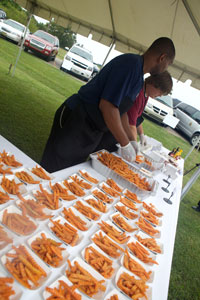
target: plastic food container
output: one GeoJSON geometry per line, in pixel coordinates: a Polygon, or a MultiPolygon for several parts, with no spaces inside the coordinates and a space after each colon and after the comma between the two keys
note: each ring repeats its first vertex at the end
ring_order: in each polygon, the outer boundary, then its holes
{"type": "MultiPolygon", "coordinates": [[[[144,245],[142,244],[143,247],[147,249],[147,250],[152,252],[154,254],[163,254],[164,252],[164,247],[163,243],[158,242],[155,238],[155,240],[157,245],[160,247],[161,253],[155,251],[150,249],[144,245]]],[[[145,233],[140,230],[134,235],[138,234],[137,235],[143,239],[149,238],[147,239],[151,238],[145,233]]],[[[138,238],[136,237],[135,237],[136,239],[138,238]]]]}
{"type": "MultiPolygon", "coordinates": [[[[82,260],[81,258],[77,257],[71,261],[72,266],[73,266],[75,261],[85,270],[93,277],[97,280],[100,281],[105,280],[105,284],[104,282],[103,284],[107,290],[107,283],[103,276],[102,276],[95,270],[89,265],[82,260]]],[[[105,292],[101,291],[100,291],[92,296],[92,299],[98,300],[102,300],[106,292],[106,289],[105,292]]],[[[86,295],[81,290],[80,292],[81,294],[86,295]]],[[[89,295],[88,297],[90,298],[89,295]]],[[[68,267],[67,269],[69,269],[68,267]]]]}
{"type": "Polygon", "coordinates": [[[109,206],[103,202],[102,201],[98,199],[94,196],[92,195],[88,195],[90,196],[87,196],[84,198],[83,199],[86,203],[96,210],[100,213],[107,213],[110,207],[111,206],[109,206]],[[100,209],[95,207],[87,201],[90,199],[92,199],[94,202],[98,204],[98,201],[101,201],[102,204],[105,210],[105,212],[104,212],[100,210],[98,210],[100,209]]]}
{"type": "MultiPolygon", "coordinates": [[[[62,276],[57,279],[52,283],[49,285],[47,285],[48,287],[53,289],[56,288],[58,289],[59,287],[59,281],[61,281],[65,282],[68,286],[72,286],[73,284],[69,281],[67,277],[63,275],[64,276],[62,276]]],[[[43,296],[44,300],[47,300],[52,294],[45,290],[43,293],[43,296]]],[[[77,288],[75,291],[75,292],[80,295],[82,296],[82,300],[88,300],[88,297],[82,295],[78,290],[77,288]]]]}
{"type": "Polygon", "coordinates": [[[86,191],[90,190],[94,185],[90,182],[89,182],[79,175],[80,174],[75,173],[75,174],[70,175],[70,178],[73,180],[81,187],[86,191]],[[75,179],[82,181],[83,185],[83,186],[74,180],[77,180],[75,179]],[[86,186],[86,187],[84,186],[85,184],[86,186]]]}
{"type": "MultiPolygon", "coordinates": [[[[89,230],[93,224],[92,223],[91,221],[90,221],[82,214],[72,206],[70,207],[65,209],[69,209],[70,208],[74,214],[74,215],[79,217],[82,221],[86,223],[85,226],[86,228],[87,226],[87,230],[89,230]]],[[[79,230],[83,232],[87,232],[85,231],[84,231],[81,230],[69,221],[67,219],[68,224],[69,223],[78,230],[79,230]]],[[[63,211],[62,210],[62,215],[65,220],[65,215],[63,211]]]]}
{"type": "MultiPolygon", "coordinates": [[[[22,244],[26,249],[27,251],[33,259],[37,264],[38,265],[45,271],[46,275],[46,277],[44,276],[40,279],[39,284],[40,285],[36,286],[29,280],[29,284],[31,284],[31,288],[29,288],[34,290],[37,289],[43,285],[44,283],[49,277],[51,273],[50,269],[35,253],[31,251],[23,244],[22,244]]],[[[11,257],[7,257],[6,254],[1,257],[1,261],[3,265],[6,269],[7,270],[6,266],[5,266],[7,259],[10,261],[12,261],[12,259],[11,257]]],[[[10,254],[15,254],[15,250],[14,251],[13,249],[8,252],[10,254]]]]}
{"type": "Polygon", "coordinates": [[[111,197],[115,198],[115,199],[120,197],[120,193],[116,191],[116,190],[112,188],[105,182],[101,182],[99,185],[100,189],[105,192],[105,193],[109,195],[109,197],[111,197]],[[108,192],[110,191],[106,189],[111,189],[111,192],[108,192]],[[114,194],[112,196],[112,189],[113,191],[114,194]]]}
{"type": "Polygon", "coordinates": [[[158,186],[158,182],[151,178],[147,178],[143,173],[141,173],[139,169],[127,163],[130,169],[134,172],[138,174],[141,178],[145,178],[146,180],[149,184],[151,188],[151,191],[144,190],[138,187],[138,186],[124,178],[100,162],[98,159],[97,153],[106,152],[108,152],[106,150],[103,150],[90,154],[92,166],[96,171],[103,175],[103,176],[112,178],[116,183],[124,187],[129,189],[133,192],[138,194],[140,196],[147,197],[156,193],[158,186]]]}
{"type": "Polygon", "coordinates": [[[43,168],[39,165],[37,164],[35,167],[27,169],[31,172],[31,173],[35,175],[33,172],[33,169],[37,167],[42,168],[42,169],[45,173],[50,179],[45,179],[41,177],[38,175],[37,175],[41,180],[46,182],[50,180],[53,180],[54,178],[54,176],[48,172],[43,168]]]}
{"type": "MultiPolygon", "coordinates": [[[[114,270],[114,271],[111,277],[109,278],[104,278],[107,279],[105,280],[110,279],[114,277],[116,273],[119,268],[119,264],[104,252],[94,243],[91,243],[82,250],[81,255],[83,259],[86,263],[90,265],[86,260],[85,257],[85,252],[86,248],[91,247],[92,247],[96,250],[101,254],[107,258],[111,260],[112,260],[112,266],[114,270]]],[[[91,267],[93,268],[92,264],[91,267]]],[[[101,275],[103,276],[102,273],[101,275]]]]}
{"type": "MultiPolygon", "coordinates": [[[[28,192],[24,184],[22,184],[22,182],[14,175],[6,175],[5,177],[10,181],[15,180],[13,181],[17,184],[21,184],[19,186],[19,192],[20,194],[24,194],[28,192]]],[[[0,180],[0,184],[2,183],[2,179],[3,179],[1,176],[0,180]]],[[[15,196],[17,195],[15,194],[13,194],[9,193],[10,195],[15,196]]],[[[7,193],[6,189],[5,192],[7,193]]],[[[4,190],[4,189],[2,186],[3,190],[4,190]]]]}
{"type": "Polygon", "coordinates": [[[38,184],[42,181],[40,177],[37,176],[31,172],[30,171],[30,170],[23,167],[20,168],[15,170],[14,173],[17,178],[26,185],[34,185],[38,184]],[[18,178],[16,174],[17,173],[19,172],[25,172],[30,176],[31,176],[34,181],[39,181],[36,183],[30,183],[23,179],[18,178]]]}
{"type": "Polygon", "coordinates": [[[127,232],[127,234],[130,234],[136,231],[138,231],[138,229],[135,225],[134,222],[131,221],[126,219],[121,213],[117,212],[118,213],[111,214],[110,217],[111,221],[121,230],[125,232],[127,232]],[[131,229],[130,230],[132,231],[125,230],[120,224],[116,223],[117,222],[113,219],[119,215],[119,217],[123,219],[124,223],[126,223],[129,228],[130,225],[131,229]]]}
{"type": "Polygon", "coordinates": [[[138,212],[129,208],[120,202],[117,202],[114,207],[115,207],[115,210],[121,214],[121,216],[122,214],[124,218],[128,220],[133,220],[137,219],[139,215],[138,216],[138,212]],[[133,218],[129,218],[123,214],[122,213],[117,207],[123,207],[121,208],[125,207],[126,209],[127,210],[131,212],[129,213],[132,213],[136,216],[133,218]]]}
{"type": "MultiPolygon", "coordinates": [[[[148,280],[147,281],[148,283],[152,283],[154,278],[154,270],[153,272],[152,267],[148,266],[141,261],[135,256],[133,255],[129,252],[130,258],[134,260],[144,268],[146,272],[152,271],[151,272],[151,274],[148,280]]],[[[123,267],[125,268],[124,263],[125,253],[121,258],[120,262],[123,267]]],[[[137,277],[141,279],[141,278],[134,273],[128,269],[127,270],[129,271],[137,277]]]]}
{"type": "MultiPolygon", "coordinates": [[[[123,242],[125,243],[120,243],[116,240],[115,240],[111,237],[112,236],[106,235],[112,239],[110,240],[112,240],[119,245],[126,245],[129,241],[130,237],[130,233],[127,234],[126,235],[124,231],[117,226],[113,224],[114,223],[108,220],[106,220],[105,223],[111,226],[122,235],[122,234],[125,235],[125,236],[128,241],[123,242]]],[[[102,231],[104,230],[102,229],[101,229],[102,231]]]]}
{"type": "Polygon", "coordinates": [[[19,234],[16,230],[15,232],[15,228],[12,228],[12,229],[2,222],[3,220],[3,215],[5,210],[7,210],[7,213],[15,213],[21,216],[22,216],[22,211],[15,206],[14,205],[10,205],[8,206],[1,211],[0,212],[0,222],[10,230],[14,232],[16,234],[20,236],[26,236],[32,234],[37,228],[37,223],[31,218],[27,216],[27,217],[29,220],[30,221],[35,225],[35,229],[33,229],[33,231],[27,234],[19,234]]]}
{"type": "MultiPolygon", "coordinates": [[[[8,283],[8,286],[12,287],[12,289],[15,293],[15,294],[10,296],[9,299],[10,300],[18,300],[20,299],[22,295],[22,291],[18,286],[15,281],[12,283],[8,283]]],[[[10,276],[4,272],[0,272],[0,278],[1,278],[4,277],[2,278],[9,277],[10,279],[10,276]]]]}
{"type": "MultiPolygon", "coordinates": [[[[126,273],[138,280],[140,279],[135,275],[125,268],[124,267],[120,267],[120,268],[117,273],[115,279],[115,284],[118,289],[127,297],[129,298],[127,299],[133,299],[131,298],[126,294],[118,287],[117,283],[121,275],[121,274],[126,273]]],[[[149,285],[148,288],[146,292],[146,295],[148,300],[152,300],[152,289],[149,285]]],[[[145,298],[143,297],[137,299],[141,300],[145,300],[145,298]]]]}
{"type": "Polygon", "coordinates": [[[116,257],[110,255],[102,249],[101,249],[104,253],[108,255],[109,258],[116,260],[121,257],[123,252],[124,252],[124,246],[122,245],[120,245],[114,241],[101,230],[98,230],[98,231],[94,233],[91,237],[91,241],[94,243],[95,243],[94,239],[97,234],[99,237],[100,233],[104,238],[106,236],[109,241],[111,241],[112,244],[116,244],[116,247],[120,247],[117,251],[118,254],[120,254],[116,257]]]}
{"type": "MultiPolygon", "coordinates": [[[[43,230],[39,232],[30,238],[29,238],[27,242],[32,251],[42,260],[43,260],[35,251],[32,247],[31,245],[33,241],[34,241],[38,238],[42,238],[41,234],[44,233],[47,239],[51,239],[55,241],[55,242],[59,242],[54,239],[56,238],[53,238],[50,234],[43,230]]],[[[66,262],[67,258],[69,255],[67,251],[66,245],[65,247],[62,243],[60,246],[61,247],[66,249],[61,251],[62,255],[63,259],[62,259],[57,267],[58,268],[60,267],[66,262]]],[[[45,262],[48,266],[53,267],[52,265],[45,262]]]]}
{"type": "MultiPolygon", "coordinates": [[[[75,245],[74,246],[70,246],[72,247],[77,246],[81,242],[83,238],[83,234],[79,231],[73,226],[62,217],[60,216],[57,217],[52,220],[55,221],[60,221],[60,224],[64,225],[64,223],[67,223],[68,224],[76,230],[77,230],[78,238],[78,239],[75,245]]],[[[60,237],[55,233],[54,232],[52,229],[53,225],[54,227],[53,223],[49,222],[48,225],[48,226],[52,233],[54,235],[63,243],[67,245],[71,245],[62,240],[62,238],[60,237]]]]}
{"type": "MultiPolygon", "coordinates": [[[[136,256],[129,247],[129,244],[133,242],[134,243],[138,242],[143,248],[148,251],[148,256],[150,258],[155,261],[156,261],[156,255],[149,251],[149,249],[147,250],[147,248],[145,247],[139,242],[138,241],[135,237],[132,236],[127,244],[128,251],[132,254],[133,254],[134,257],[136,257],[136,256]]],[[[151,262],[147,262],[149,263],[145,263],[143,264],[152,266],[155,265],[151,262]]],[[[139,260],[142,262],[140,259],[139,260]]]]}

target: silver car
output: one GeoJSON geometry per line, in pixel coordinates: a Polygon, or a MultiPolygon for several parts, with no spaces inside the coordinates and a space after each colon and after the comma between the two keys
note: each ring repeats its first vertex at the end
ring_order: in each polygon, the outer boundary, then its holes
{"type": "Polygon", "coordinates": [[[200,142],[200,111],[192,106],[185,103],[179,103],[174,109],[174,114],[179,120],[179,122],[176,127],[186,135],[189,137],[191,145],[195,145],[199,140],[200,142]]]}

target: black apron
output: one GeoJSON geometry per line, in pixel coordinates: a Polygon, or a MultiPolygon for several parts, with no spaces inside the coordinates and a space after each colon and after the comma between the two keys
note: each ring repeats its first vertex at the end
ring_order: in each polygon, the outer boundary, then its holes
{"type": "MultiPolygon", "coordinates": [[[[89,154],[100,150],[105,149],[111,152],[116,150],[116,144],[117,142],[107,127],[97,104],[96,105],[87,103],[77,94],[70,97],[73,101],[73,108],[69,108],[67,104],[68,99],[62,104],[56,112],[50,135],[45,148],[41,162],[41,165],[50,173],[84,162],[88,158],[89,154]]],[[[119,109],[121,115],[128,110],[134,103],[127,97],[120,106],[119,109]]]]}

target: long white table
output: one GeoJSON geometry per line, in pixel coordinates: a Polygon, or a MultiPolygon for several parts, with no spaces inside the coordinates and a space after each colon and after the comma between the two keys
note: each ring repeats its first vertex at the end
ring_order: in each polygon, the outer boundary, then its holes
{"type": "MultiPolygon", "coordinates": [[[[146,198],[145,201],[147,204],[152,203],[156,206],[156,208],[164,214],[162,218],[162,225],[159,229],[161,230],[161,237],[157,240],[164,244],[164,254],[158,254],[156,261],[160,264],[152,266],[152,269],[155,273],[153,283],[149,284],[152,288],[152,300],[167,300],[170,275],[176,231],[182,185],[182,175],[178,174],[177,178],[172,183],[169,188],[170,193],[166,194],[160,187],[164,186],[164,188],[167,184],[163,182],[163,178],[167,178],[167,176],[161,173],[154,177],[159,183],[159,186],[156,195],[146,198]],[[171,199],[173,203],[172,205],[167,204],[163,199],[163,197],[169,197],[172,191],[174,191],[174,195],[171,199]]],[[[31,291],[24,288],[19,284],[17,284],[23,292],[21,300],[41,300],[43,299],[42,295],[44,288],[50,284],[61,275],[63,275],[67,267],[67,262],[63,267],[57,268],[51,268],[52,273],[48,280],[47,280],[43,286],[36,290],[31,291]]],[[[53,182],[57,182],[66,178],[81,169],[86,169],[95,177],[101,181],[105,179],[103,176],[98,173],[91,167],[90,161],[71,167],[64,170],[53,173],[54,177],[53,182]]],[[[36,165],[36,163],[4,138],[0,136],[0,153],[4,149],[8,152],[13,153],[17,159],[23,163],[25,167],[31,167],[36,165]]],[[[82,249],[91,242],[90,236],[99,229],[97,222],[92,222],[94,223],[91,229],[84,234],[84,239],[78,246],[74,247],[68,246],[69,257],[70,261],[74,258],[79,256],[82,249]]],[[[47,224],[48,220],[39,225],[37,230],[33,235],[37,232],[43,229],[50,233],[47,224]]],[[[16,236],[14,243],[16,245],[26,242],[29,237],[25,238],[16,236]]],[[[113,288],[115,287],[114,279],[108,281],[108,286],[105,295],[113,288]]],[[[113,207],[109,212],[103,215],[102,219],[107,220],[110,214],[115,212],[114,211],[113,207]]],[[[0,256],[9,250],[7,249],[0,251],[0,256]]],[[[0,272],[5,270],[1,264],[0,266],[0,272]]],[[[62,208],[55,212],[58,216],[62,208]]],[[[180,162],[180,167],[183,168],[183,161],[180,162]]],[[[69,204],[63,204],[65,205],[69,206],[69,204]]]]}

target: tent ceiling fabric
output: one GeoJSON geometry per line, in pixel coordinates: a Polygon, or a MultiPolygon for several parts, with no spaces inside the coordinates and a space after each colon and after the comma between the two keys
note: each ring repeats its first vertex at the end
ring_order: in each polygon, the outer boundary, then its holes
{"type": "Polygon", "coordinates": [[[53,18],[56,23],[65,27],[69,24],[74,32],[87,36],[91,33],[93,35],[93,39],[108,46],[114,41],[116,50],[123,52],[143,53],[148,46],[157,38],[161,36],[168,36],[174,41],[176,49],[176,59],[173,65],[169,69],[173,77],[184,82],[188,78],[192,80],[192,85],[200,90],[200,0],[99,0],[18,0],[14,0],[19,4],[36,15],[49,20],[53,18]]]}

